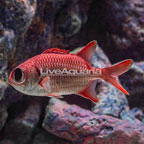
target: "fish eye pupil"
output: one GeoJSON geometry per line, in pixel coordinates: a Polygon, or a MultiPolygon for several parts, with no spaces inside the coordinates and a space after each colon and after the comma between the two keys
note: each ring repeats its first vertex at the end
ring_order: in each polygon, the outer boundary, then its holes
{"type": "Polygon", "coordinates": [[[22,78],[22,73],[21,69],[17,68],[14,73],[15,81],[20,81],[22,78]]]}

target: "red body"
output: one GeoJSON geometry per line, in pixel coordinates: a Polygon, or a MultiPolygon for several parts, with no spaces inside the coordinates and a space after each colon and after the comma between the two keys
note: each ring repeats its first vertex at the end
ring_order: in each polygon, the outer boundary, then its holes
{"type": "Polygon", "coordinates": [[[12,71],[9,77],[9,83],[17,90],[29,95],[42,96],[51,96],[60,98],[62,94],[63,95],[72,94],[77,94],[84,97],[89,99],[95,102],[99,101],[98,100],[95,93],[95,80],[99,78],[103,79],[111,83],[125,93],[128,94],[121,86],[117,81],[117,76],[123,73],[128,70],[132,63],[132,60],[127,60],[111,67],[102,69],[96,68],[91,67],[91,60],[93,55],[96,48],[96,41],[92,41],[92,42],[82,49],[77,55],[71,54],[67,51],[54,48],[47,50],[41,54],[31,58],[18,66],[12,71]]]}

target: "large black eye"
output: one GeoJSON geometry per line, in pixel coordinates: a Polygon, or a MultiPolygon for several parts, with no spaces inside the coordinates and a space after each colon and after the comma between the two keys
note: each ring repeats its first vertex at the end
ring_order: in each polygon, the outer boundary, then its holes
{"type": "Polygon", "coordinates": [[[24,75],[21,69],[20,68],[16,68],[18,69],[15,69],[14,74],[14,78],[16,82],[20,82],[20,83],[24,81],[24,75]]]}

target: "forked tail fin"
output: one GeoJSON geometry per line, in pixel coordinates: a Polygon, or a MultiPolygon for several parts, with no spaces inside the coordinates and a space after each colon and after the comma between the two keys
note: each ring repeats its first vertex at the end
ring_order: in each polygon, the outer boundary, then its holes
{"type": "Polygon", "coordinates": [[[129,69],[133,63],[133,60],[129,59],[127,60],[125,60],[119,63],[113,65],[109,67],[103,68],[102,71],[102,79],[103,79],[108,82],[110,83],[121,91],[127,95],[129,95],[129,93],[122,87],[118,81],[118,76],[124,73],[129,70],[129,69]]]}

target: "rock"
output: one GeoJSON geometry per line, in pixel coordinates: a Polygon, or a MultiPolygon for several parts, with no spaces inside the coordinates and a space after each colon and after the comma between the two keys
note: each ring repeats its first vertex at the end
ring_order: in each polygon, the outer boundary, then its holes
{"type": "Polygon", "coordinates": [[[132,108],[134,109],[130,110],[130,113],[136,118],[143,122],[144,122],[144,115],[142,110],[138,108],[132,108]]]}
{"type": "Polygon", "coordinates": [[[67,141],[59,138],[49,133],[48,133],[43,129],[39,129],[38,131],[33,138],[32,142],[30,143],[33,144],[69,144],[71,143],[67,141]]]}
{"type": "Polygon", "coordinates": [[[18,108],[14,110],[17,110],[17,112],[16,114],[13,110],[13,116],[11,113],[10,117],[12,115],[11,119],[8,121],[5,127],[4,131],[4,135],[6,139],[10,139],[19,144],[26,144],[31,140],[32,134],[34,130],[38,124],[38,123],[40,119],[42,104],[41,100],[40,98],[36,98],[32,97],[32,99],[30,98],[29,100],[22,103],[21,104],[21,105],[18,105],[18,108]],[[23,109],[20,108],[20,106],[22,107],[23,109]],[[20,111],[18,110],[20,109],[20,111]],[[18,112],[19,111],[19,114],[18,112]]]}
{"type": "Polygon", "coordinates": [[[2,128],[3,128],[8,117],[8,111],[7,111],[10,106],[15,103],[19,101],[22,101],[23,95],[18,92],[9,87],[9,89],[8,87],[3,98],[0,102],[0,130],[2,130],[2,128]]]}
{"type": "Polygon", "coordinates": [[[56,142],[57,137],[56,139],[56,137],[50,134],[43,131],[41,131],[41,132],[35,135],[33,139],[32,144],[55,144],[56,142]]]}
{"type": "Polygon", "coordinates": [[[81,144],[96,144],[94,143],[101,144],[109,144],[113,143],[122,144],[126,144],[124,143],[130,144],[134,143],[143,144],[144,142],[144,127],[142,124],[136,123],[134,124],[129,122],[125,120],[121,120],[110,116],[102,115],[97,115],[92,112],[88,110],[85,110],[75,105],[70,105],[57,99],[53,98],[52,98],[49,103],[47,107],[46,114],[45,118],[43,122],[43,126],[47,131],[60,137],[81,144]]]}
{"type": "Polygon", "coordinates": [[[136,107],[144,109],[142,108],[144,108],[143,99],[144,89],[143,91],[144,79],[144,62],[136,62],[130,70],[131,71],[129,71],[125,74],[120,77],[120,79],[122,83],[122,84],[126,86],[130,94],[130,96],[128,98],[129,106],[132,108],[136,107]]]}
{"type": "Polygon", "coordinates": [[[35,13],[36,5],[36,1],[34,0],[30,2],[29,0],[20,0],[22,1],[16,0],[12,0],[14,1],[8,0],[2,0],[0,3],[0,12],[1,10],[0,17],[0,21],[1,19],[0,26],[0,100],[3,98],[0,104],[1,110],[1,115],[0,119],[1,123],[0,126],[0,130],[3,127],[8,116],[7,110],[10,105],[14,102],[18,101],[19,100],[21,96],[18,94],[13,93],[9,88],[7,89],[8,85],[7,82],[8,78],[8,74],[12,68],[16,65],[16,57],[15,55],[18,48],[19,41],[21,41],[21,38],[24,34],[30,25],[32,20],[35,13]],[[6,89],[9,91],[9,95],[6,95],[3,99],[4,94],[6,89]]]}
{"type": "Polygon", "coordinates": [[[17,91],[13,88],[10,86],[9,86],[6,91],[4,96],[0,103],[0,105],[2,105],[7,109],[12,105],[18,102],[23,100],[24,96],[23,94],[17,91]]]}
{"type": "Polygon", "coordinates": [[[16,144],[14,142],[10,140],[5,139],[1,141],[0,140],[0,144],[16,144]]]}
{"type": "Polygon", "coordinates": [[[80,45],[80,37],[78,37],[78,33],[85,23],[87,19],[87,16],[88,10],[91,0],[87,1],[88,0],[73,0],[75,1],[67,0],[60,0],[62,1],[56,0],[53,1],[49,0],[43,0],[37,2],[37,9],[36,14],[33,20],[31,25],[28,30],[24,38],[24,43],[21,49],[22,50],[17,53],[22,54],[24,48],[27,55],[28,53],[28,57],[23,56],[23,59],[25,59],[35,55],[47,49],[52,47],[56,47],[68,49],[73,49],[79,45],[80,45]],[[33,53],[30,52],[33,51],[33,53]]]}
{"type": "Polygon", "coordinates": [[[34,0],[30,2],[29,0],[12,0],[14,1],[8,0],[2,0],[0,3],[0,47],[0,91],[0,98],[1,100],[3,96],[6,88],[7,88],[7,85],[8,73],[12,66],[14,66],[16,62],[16,57],[14,57],[15,52],[17,48],[19,41],[26,31],[30,25],[32,20],[35,13],[36,3],[36,1],[34,0]]]}
{"type": "Polygon", "coordinates": [[[99,103],[95,104],[93,108],[92,109],[93,112],[97,114],[98,114],[102,115],[100,114],[111,115],[117,117],[119,117],[121,112],[128,112],[129,110],[129,108],[127,100],[125,96],[125,95],[115,88],[109,84],[101,81],[98,81],[96,86],[97,88],[96,92],[97,91],[99,92],[97,95],[97,96],[99,99],[99,103]]]}
{"type": "Polygon", "coordinates": [[[126,120],[134,124],[137,123],[138,124],[142,124],[141,121],[136,118],[133,114],[134,113],[128,112],[122,112],[120,113],[120,117],[122,120],[126,120]]]}
{"type": "Polygon", "coordinates": [[[4,126],[8,116],[7,110],[4,106],[0,105],[0,132],[4,126]]]}
{"type": "Polygon", "coordinates": [[[5,24],[5,28],[13,30],[16,35],[19,34],[21,34],[25,32],[31,23],[32,20],[34,15],[35,15],[36,3],[36,1],[34,0],[28,1],[30,0],[12,0],[14,1],[7,0],[3,1],[3,0],[1,2],[1,14],[3,18],[1,22],[3,24],[5,24]]]}
{"type": "Polygon", "coordinates": [[[105,16],[105,20],[108,28],[109,34],[107,35],[107,39],[105,45],[107,49],[108,55],[112,57],[113,60],[121,60],[121,58],[132,58],[138,61],[143,59],[143,55],[144,49],[143,51],[144,43],[144,27],[143,29],[144,21],[143,15],[144,11],[144,1],[142,0],[136,0],[138,1],[132,0],[131,2],[128,0],[124,0],[123,2],[119,1],[112,0],[108,0],[104,6],[107,10],[107,15],[105,16]]]}
{"type": "Polygon", "coordinates": [[[144,5],[144,1],[142,0],[130,0],[132,1],[127,0],[119,1],[111,0],[107,0],[97,1],[93,0],[88,14],[88,20],[85,25],[85,26],[82,31],[81,34],[82,39],[85,40],[89,41],[93,39],[97,39],[99,43],[99,44],[105,52],[111,61],[114,63],[118,62],[124,59],[131,58],[137,61],[140,61],[144,59],[143,55],[144,49],[143,51],[144,42],[143,44],[144,38],[144,27],[143,29],[144,21],[143,15],[144,9],[143,10],[144,5]]]}

